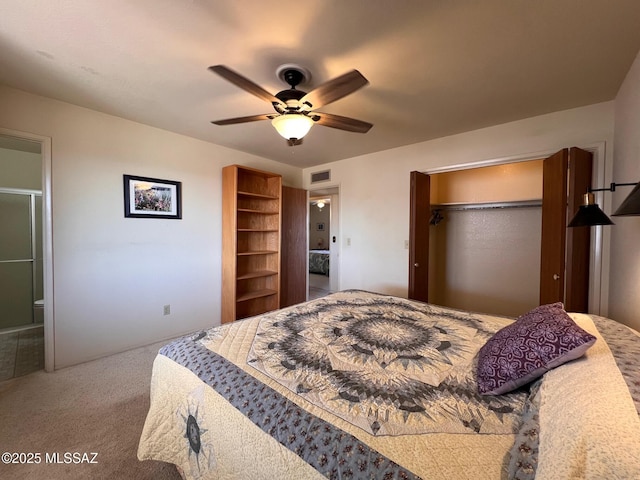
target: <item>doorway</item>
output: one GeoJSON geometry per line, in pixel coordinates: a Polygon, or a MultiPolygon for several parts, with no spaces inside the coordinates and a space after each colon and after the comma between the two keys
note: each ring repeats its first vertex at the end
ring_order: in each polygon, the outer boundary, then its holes
{"type": "Polygon", "coordinates": [[[0,128],[0,243],[0,380],[21,376],[44,368],[49,371],[53,369],[51,289],[52,280],[51,269],[50,168],[50,139],[11,131],[0,128]]]}
{"type": "Polygon", "coordinates": [[[339,290],[339,196],[339,191],[338,187],[309,191],[309,283],[309,300],[322,297],[339,290]]]}

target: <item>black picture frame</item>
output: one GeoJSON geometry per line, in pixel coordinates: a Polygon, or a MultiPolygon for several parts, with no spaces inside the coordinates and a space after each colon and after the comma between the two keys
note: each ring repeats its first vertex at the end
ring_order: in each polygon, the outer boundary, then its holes
{"type": "Polygon", "coordinates": [[[181,192],[181,182],[147,177],[128,175],[124,174],[123,178],[124,188],[124,217],[129,218],[144,218],[177,219],[182,219],[181,192]]]}

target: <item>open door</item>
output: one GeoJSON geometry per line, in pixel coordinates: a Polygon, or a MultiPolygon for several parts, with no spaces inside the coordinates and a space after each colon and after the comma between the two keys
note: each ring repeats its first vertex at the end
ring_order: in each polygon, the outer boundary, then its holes
{"type": "Polygon", "coordinates": [[[429,255],[429,231],[430,209],[430,176],[413,170],[410,175],[410,224],[409,247],[409,277],[408,298],[428,302],[429,255]]]}
{"type": "Polygon", "coordinates": [[[282,191],[281,245],[280,292],[280,308],[282,308],[306,301],[307,297],[307,261],[308,257],[307,224],[307,190],[283,186],[282,191]]]}
{"type": "Polygon", "coordinates": [[[579,207],[582,195],[587,192],[591,183],[592,153],[574,147],[570,149],[564,149],[544,160],[543,169],[542,237],[541,248],[540,304],[563,302],[568,311],[587,312],[588,306],[590,239],[590,230],[586,228],[567,229],[568,220],[573,216],[579,207]]]}

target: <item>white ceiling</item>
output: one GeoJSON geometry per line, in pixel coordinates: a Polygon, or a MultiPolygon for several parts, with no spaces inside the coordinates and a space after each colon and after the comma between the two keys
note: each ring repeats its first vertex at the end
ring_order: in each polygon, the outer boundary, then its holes
{"type": "Polygon", "coordinates": [[[1,0],[0,5],[0,82],[6,85],[197,138],[289,164],[306,167],[569,108],[612,100],[640,48],[640,0],[134,0],[1,0]],[[272,106],[207,71],[208,65],[225,64],[275,94],[286,87],[274,75],[278,65],[295,62],[309,69],[313,77],[306,91],[355,67],[371,82],[368,86],[320,110],[359,119],[375,124],[368,134],[350,133],[315,125],[301,146],[289,147],[267,121],[229,126],[212,126],[211,120],[272,112],[272,106]]]}

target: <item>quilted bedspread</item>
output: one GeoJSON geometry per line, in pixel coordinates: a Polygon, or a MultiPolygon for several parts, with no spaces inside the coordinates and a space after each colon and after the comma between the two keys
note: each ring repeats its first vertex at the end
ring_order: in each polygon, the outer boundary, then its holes
{"type": "MultiPolygon", "coordinates": [[[[550,372],[534,386],[501,396],[478,396],[474,379],[476,353],[491,335],[513,320],[444,308],[390,296],[358,291],[346,291],[282,310],[225,325],[165,345],[155,360],[151,385],[151,405],[139,446],[138,457],[176,463],[186,478],[247,479],[379,478],[384,479],[440,478],[471,479],[540,478],[594,478],[612,471],[626,474],[617,478],[640,478],[640,462],[632,453],[640,450],[640,422],[627,384],[634,384],[627,371],[623,376],[607,343],[589,316],[572,315],[581,327],[598,336],[598,340],[585,357],[550,372]],[[588,422],[578,420],[586,414],[588,422]]],[[[640,338],[609,325],[608,336],[629,342],[636,349],[640,338]]]]}

